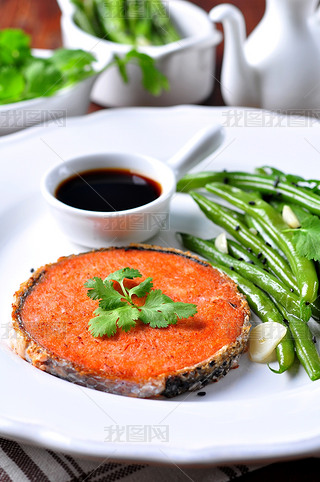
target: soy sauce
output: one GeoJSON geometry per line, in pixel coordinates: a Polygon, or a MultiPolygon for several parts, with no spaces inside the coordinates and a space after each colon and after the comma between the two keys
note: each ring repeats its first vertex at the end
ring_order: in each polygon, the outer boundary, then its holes
{"type": "Polygon", "coordinates": [[[62,202],[68,205],[82,210],[106,212],[121,211],[135,208],[149,203],[158,198],[161,193],[161,188],[160,184],[149,178],[136,173],[130,170],[122,169],[96,169],[79,173],[63,181],[57,188],[55,193],[55,197],[62,202]]]}

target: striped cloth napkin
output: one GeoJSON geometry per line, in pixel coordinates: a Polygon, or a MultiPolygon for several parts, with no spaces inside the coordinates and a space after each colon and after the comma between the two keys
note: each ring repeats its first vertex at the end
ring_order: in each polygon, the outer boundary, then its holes
{"type": "Polygon", "coordinates": [[[152,466],[145,464],[125,464],[106,460],[101,462],[84,460],[66,455],[0,438],[0,482],[75,482],[79,481],[94,482],[114,482],[119,481],[138,482],[187,482],[185,480],[201,482],[227,482],[235,479],[251,471],[261,467],[261,465],[249,466],[244,465],[222,466],[207,468],[186,468],[175,465],[167,466],[152,466]]]}

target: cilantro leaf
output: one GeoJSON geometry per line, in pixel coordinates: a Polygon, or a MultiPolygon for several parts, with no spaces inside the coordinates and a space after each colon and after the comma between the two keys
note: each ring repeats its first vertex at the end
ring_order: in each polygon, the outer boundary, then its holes
{"type": "MultiPolygon", "coordinates": [[[[141,310],[140,317],[139,319],[145,324],[149,324],[153,328],[165,328],[169,326],[170,322],[170,320],[165,317],[165,316],[162,312],[158,311],[155,309],[150,309],[142,307],[141,310]]],[[[177,322],[173,318],[171,321],[173,325],[177,322]]]]}
{"type": "Polygon", "coordinates": [[[25,60],[31,57],[30,41],[30,37],[21,30],[19,29],[5,29],[0,32],[0,65],[3,66],[5,65],[10,66],[18,66],[24,63],[25,60]]]}
{"type": "Polygon", "coordinates": [[[122,328],[125,332],[129,331],[131,328],[135,326],[135,322],[139,317],[139,310],[127,304],[125,304],[119,308],[115,310],[111,310],[107,311],[99,307],[93,313],[97,316],[89,321],[89,330],[95,337],[107,335],[108,337],[112,336],[116,333],[117,329],[117,325],[122,328]]]}
{"type": "Polygon", "coordinates": [[[30,46],[30,37],[21,30],[8,28],[0,31],[0,104],[5,104],[45,96],[51,96],[59,90],[96,73],[92,66],[95,60],[94,56],[90,53],[80,50],[58,49],[48,58],[38,58],[33,55],[30,46]]]}
{"type": "Polygon", "coordinates": [[[97,337],[106,335],[109,337],[115,335],[117,328],[117,320],[119,319],[118,310],[112,311],[106,311],[99,307],[94,312],[95,318],[92,318],[89,322],[89,329],[93,336],[97,337]]]}
{"type": "Polygon", "coordinates": [[[141,307],[140,320],[146,323],[150,323],[150,326],[154,328],[166,327],[170,324],[176,324],[178,318],[187,318],[194,315],[197,312],[196,305],[187,303],[175,302],[170,298],[163,294],[161,290],[153,290],[147,297],[144,305],[141,307]]]}
{"type": "Polygon", "coordinates": [[[25,94],[27,98],[30,98],[44,96],[50,96],[60,88],[63,84],[63,79],[59,70],[47,59],[34,58],[33,60],[29,62],[23,70],[23,73],[26,80],[26,90],[25,94]]]}
{"type": "Polygon", "coordinates": [[[136,325],[135,321],[139,319],[139,310],[136,308],[128,304],[126,304],[126,305],[117,310],[117,312],[119,316],[118,322],[118,326],[124,330],[126,332],[130,330],[130,329],[136,325]]]}
{"type": "Polygon", "coordinates": [[[138,297],[143,297],[148,293],[149,293],[151,289],[153,286],[152,278],[150,277],[147,278],[139,284],[129,290],[129,294],[130,296],[135,295],[138,297]]]}
{"type": "Polygon", "coordinates": [[[94,300],[96,300],[108,296],[108,293],[106,292],[107,288],[102,279],[98,277],[94,277],[85,282],[85,286],[90,289],[87,292],[87,296],[94,300]]]}
{"type": "Polygon", "coordinates": [[[148,55],[140,52],[135,49],[131,49],[124,57],[121,58],[115,54],[113,63],[117,65],[122,78],[125,83],[129,83],[129,77],[127,71],[127,65],[131,63],[136,64],[140,67],[142,74],[142,83],[144,88],[154,96],[159,96],[163,90],[168,91],[169,89],[169,82],[166,76],[156,67],[156,63],[154,59],[148,55]]]}
{"type": "Polygon", "coordinates": [[[99,306],[94,312],[95,317],[89,321],[89,329],[93,336],[97,337],[106,335],[111,338],[116,332],[119,327],[126,332],[136,325],[136,321],[140,319],[143,323],[148,324],[153,328],[164,328],[171,324],[176,324],[178,318],[187,318],[194,315],[197,312],[196,305],[174,301],[159,289],[151,291],[153,284],[151,276],[147,278],[139,284],[130,289],[126,289],[123,283],[124,279],[131,279],[143,276],[138,270],[127,267],[110,274],[104,281],[100,278],[96,277],[90,279],[84,284],[88,289],[87,296],[93,300],[99,300],[99,306]],[[135,304],[132,299],[133,294],[139,298],[147,296],[144,305],[140,306],[135,304]],[[115,281],[119,282],[122,293],[119,293],[115,288],[113,282],[115,281]]]}
{"type": "MultiPolygon", "coordinates": [[[[292,240],[296,248],[297,252],[300,256],[305,257],[310,260],[320,261],[320,221],[319,217],[308,212],[303,208],[297,205],[290,204],[290,207],[299,220],[301,227],[299,228],[288,228],[283,231],[293,233],[292,240]]],[[[278,207],[282,209],[284,203],[279,203],[278,207]]]]}
{"type": "Polygon", "coordinates": [[[25,81],[22,74],[14,67],[2,67],[0,70],[0,103],[6,103],[15,102],[21,99],[23,93],[25,88],[25,81]]]}
{"type": "Polygon", "coordinates": [[[195,304],[179,302],[174,302],[172,303],[168,303],[164,305],[161,309],[162,312],[168,317],[172,315],[174,315],[179,319],[185,319],[195,315],[197,312],[197,308],[195,304]]]}
{"type": "Polygon", "coordinates": [[[127,55],[127,60],[129,61],[136,60],[141,70],[142,74],[142,83],[145,89],[155,96],[161,95],[162,90],[169,90],[169,83],[167,78],[156,68],[156,64],[154,59],[148,55],[137,51],[138,50],[130,50],[127,55]]]}
{"type": "Polygon", "coordinates": [[[80,80],[90,75],[94,72],[92,67],[92,63],[96,60],[94,56],[90,53],[79,49],[77,50],[72,50],[61,48],[54,51],[53,55],[51,56],[50,61],[62,74],[67,84],[71,84],[80,80]]]}
{"type": "Polygon", "coordinates": [[[127,304],[123,301],[120,293],[114,289],[111,283],[107,281],[103,282],[101,278],[96,277],[88,280],[84,285],[89,288],[87,294],[91,299],[96,300],[100,299],[99,303],[99,307],[105,310],[112,310],[121,307],[127,304]]]}
{"type": "MultiPolygon", "coordinates": [[[[97,73],[92,65],[96,59],[92,53],[79,49],[73,50],[64,48],[58,49],[48,58],[40,58],[33,55],[30,46],[30,37],[19,29],[3,29],[0,33],[0,105],[43,96],[52,96],[59,90],[82,80],[97,73]],[[11,69],[7,71],[3,69],[11,69]]],[[[136,64],[141,71],[143,87],[152,94],[156,96],[161,94],[162,90],[169,90],[169,80],[159,71],[153,58],[132,48],[124,57],[115,56],[102,70],[106,70],[112,66],[117,66],[124,82],[128,84],[129,80],[127,69],[128,64],[136,64]]],[[[90,9],[91,2],[85,5],[90,9]]],[[[82,15],[82,9],[76,10],[82,15]]],[[[76,0],[74,0],[76,4],[81,4],[76,0]]]]}
{"type": "Polygon", "coordinates": [[[169,297],[167,295],[163,294],[161,290],[157,289],[149,293],[149,294],[146,299],[144,306],[144,308],[151,309],[155,309],[158,307],[162,304],[167,303],[173,303],[173,300],[169,297]]]}
{"type": "Polygon", "coordinates": [[[141,273],[136,269],[134,269],[126,267],[122,269],[118,270],[111,274],[105,279],[107,280],[111,280],[121,282],[126,278],[129,279],[133,279],[137,277],[142,277],[141,273]]]}
{"type": "Polygon", "coordinates": [[[320,220],[317,216],[309,215],[305,216],[303,221],[300,221],[302,226],[294,231],[293,241],[295,244],[298,252],[301,256],[305,256],[308,260],[320,261],[320,220]]]}

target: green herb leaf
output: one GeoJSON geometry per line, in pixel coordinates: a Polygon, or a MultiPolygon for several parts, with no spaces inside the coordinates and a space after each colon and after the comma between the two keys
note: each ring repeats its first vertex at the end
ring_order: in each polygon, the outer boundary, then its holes
{"type": "Polygon", "coordinates": [[[99,300],[99,306],[94,312],[95,317],[90,320],[89,325],[89,329],[93,336],[97,337],[106,335],[111,338],[116,332],[118,327],[127,332],[135,325],[138,319],[154,328],[164,328],[171,324],[177,324],[177,319],[186,318],[194,315],[197,311],[196,305],[187,303],[175,302],[160,290],[156,290],[150,291],[153,285],[152,278],[148,277],[143,281],[132,288],[128,290],[124,285],[124,280],[137,278],[142,276],[138,270],[127,267],[116,271],[108,276],[104,281],[100,278],[96,277],[88,280],[84,285],[88,288],[87,295],[93,300],[99,300]],[[144,305],[141,306],[134,303],[132,299],[133,295],[139,298],[147,296],[144,305]],[[121,294],[114,288],[113,281],[117,281],[120,285],[122,292],[121,294]]]}
{"type": "Polygon", "coordinates": [[[309,215],[308,219],[301,223],[301,228],[299,228],[295,231],[293,240],[296,245],[298,252],[301,256],[305,256],[308,260],[320,261],[320,220],[317,216],[309,215]]]}
{"type": "Polygon", "coordinates": [[[51,96],[61,89],[94,74],[95,72],[92,66],[95,58],[92,54],[81,50],[58,49],[48,58],[40,58],[33,56],[30,47],[30,37],[21,30],[17,29],[5,29],[0,31],[0,104],[5,104],[34,98],[44,96],[51,96]]]}
{"type": "Polygon", "coordinates": [[[25,81],[22,74],[14,67],[4,67],[0,69],[0,103],[7,103],[19,101],[22,97],[24,91],[25,85],[25,81]]]}
{"type": "Polygon", "coordinates": [[[99,303],[99,307],[104,310],[112,310],[127,305],[122,299],[122,295],[114,289],[112,283],[105,280],[104,283],[101,278],[96,277],[88,280],[84,285],[89,288],[87,294],[91,299],[96,300],[100,299],[99,303]]]}
{"type": "Polygon", "coordinates": [[[150,277],[148,277],[138,285],[130,289],[129,292],[130,297],[133,297],[131,296],[135,295],[138,297],[143,297],[148,293],[149,293],[151,289],[153,286],[152,278],[150,277]]]}
{"type": "Polygon", "coordinates": [[[291,205],[290,206],[300,221],[301,227],[296,229],[287,229],[288,232],[293,232],[293,241],[297,249],[299,255],[305,257],[310,260],[320,261],[320,221],[319,217],[311,214],[306,211],[300,207],[291,205]]]}
{"type": "Polygon", "coordinates": [[[126,278],[129,279],[133,279],[137,277],[142,277],[141,273],[136,269],[132,269],[132,268],[127,267],[122,269],[118,270],[111,274],[105,279],[107,280],[111,280],[121,282],[126,278]]]}
{"type": "Polygon", "coordinates": [[[62,73],[66,83],[68,85],[78,81],[90,75],[94,72],[92,67],[92,63],[96,60],[94,56],[90,53],[79,49],[77,50],[71,50],[62,48],[55,51],[49,61],[62,73]]]}
{"type": "Polygon", "coordinates": [[[39,59],[33,58],[26,66],[23,70],[24,76],[26,80],[26,90],[25,94],[27,98],[30,98],[44,96],[50,96],[60,88],[63,83],[63,79],[62,75],[56,67],[47,59],[39,59]]]}
{"type": "Polygon", "coordinates": [[[21,30],[19,29],[5,29],[0,32],[0,66],[18,66],[25,62],[25,60],[31,57],[30,41],[30,37],[21,30]]]}
{"type": "Polygon", "coordinates": [[[187,318],[194,315],[197,312],[196,305],[187,303],[175,302],[169,297],[165,295],[159,290],[155,290],[150,293],[146,299],[144,306],[141,307],[140,319],[145,323],[150,323],[150,326],[154,328],[166,327],[170,324],[176,324],[178,318],[187,318]]]}
{"type": "Polygon", "coordinates": [[[119,310],[122,308],[112,311],[113,310],[108,311],[103,309],[99,307],[94,312],[95,318],[92,318],[89,322],[89,328],[92,334],[96,337],[107,335],[108,337],[112,336],[116,333],[117,329],[117,322],[119,318],[119,310]]]}
{"type": "Polygon", "coordinates": [[[148,55],[137,51],[136,49],[132,49],[122,58],[115,55],[114,62],[118,67],[124,82],[127,83],[130,81],[127,71],[127,65],[131,63],[137,64],[140,68],[142,73],[142,83],[145,89],[153,95],[156,96],[160,95],[163,90],[169,90],[169,82],[166,76],[164,76],[156,66],[156,63],[154,59],[148,55]]]}
{"type": "Polygon", "coordinates": [[[118,322],[118,326],[124,330],[125,332],[129,331],[132,327],[134,327],[136,323],[135,322],[139,317],[139,310],[136,308],[130,305],[126,304],[125,306],[117,310],[117,312],[119,316],[118,322]]]}

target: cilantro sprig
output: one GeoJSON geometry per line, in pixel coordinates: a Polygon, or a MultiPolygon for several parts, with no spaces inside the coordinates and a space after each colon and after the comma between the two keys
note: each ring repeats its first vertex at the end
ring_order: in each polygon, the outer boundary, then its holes
{"type": "Polygon", "coordinates": [[[137,324],[135,323],[139,320],[145,324],[149,324],[152,328],[164,328],[172,324],[176,324],[178,319],[187,318],[196,314],[197,308],[195,304],[179,302],[174,302],[171,298],[164,294],[158,289],[152,290],[153,285],[151,276],[128,290],[124,284],[124,279],[133,279],[142,277],[141,273],[136,269],[127,267],[113,272],[104,280],[98,277],[91,278],[84,284],[88,288],[87,296],[93,300],[99,300],[99,306],[94,312],[95,317],[89,321],[89,329],[94,337],[101,337],[105,335],[109,337],[114,336],[118,327],[127,332],[137,324]],[[134,294],[137,298],[142,298],[146,297],[143,305],[136,304],[133,299],[134,294]],[[120,292],[115,288],[115,281],[120,285],[120,292]]]}
{"type": "MultiPolygon", "coordinates": [[[[50,57],[44,58],[33,55],[29,36],[19,29],[5,29],[0,31],[0,105],[46,96],[51,96],[61,90],[97,73],[94,67],[95,58],[91,53],[78,49],[74,50],[63,48],[55,50],[50,57]]],[[[112,67],[116,67],[125,83],[129,83],[130,81],[127,69],[129,64],[135,64],[140,68],[142,75],[142,86],[153,95],[160,95],[162,91],[170,89],[168,79],[159,71],[153,58],[133,48],[121,58],[117,55],[101,70],[106,70],[112,67]]]]}
{"type": "Polygon", "coordinates": [[[292,205],[291,207],[298,218],[301,225],[299,228],[291,229],[286,229],[285,232],[293,232],[293,241],[296,247],[298,254],[305,257],[310,260],[320,261],[320,220],[318,216],[309,213],[302,208],[301,207],[292,205]]]}
{"type": "Polygon", "coordinates": [[[115,54],[113,63],[118,66],[119,72],[124,83],[129,83],[130,79],[127,70],[127,66],[130,64],[136,64],[141,70],[143,87],[154,96],[159,96],[164,91],[168,91],[170,87],[167,77],[156,67],[156,63],[154,59],[148,55],[140,52],[133,48],[123,57],[116,56],[115,54]]]}
{"type": "Polygon", "coordinates": [[[44,58],[33,55],[30,44],[30,37],[20,29],[5,29],[0,31],[0,104],[7,104],[43,96],[51,96],[61,89],[72,85],[96,73],[92,65],[96,59],[92,54],[79,49],[75,50],[71,50],[63,48],[55,50],[50,57],[44,58]]]}

